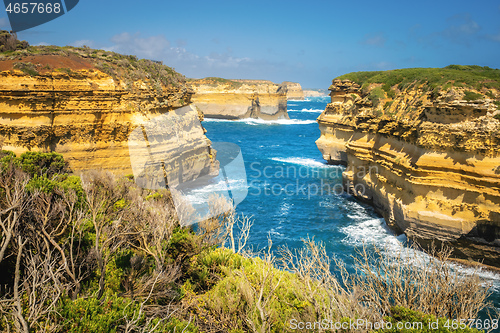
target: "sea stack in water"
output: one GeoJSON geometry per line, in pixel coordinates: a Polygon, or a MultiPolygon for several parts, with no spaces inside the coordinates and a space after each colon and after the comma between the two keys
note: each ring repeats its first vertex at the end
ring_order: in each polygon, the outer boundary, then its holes
{"type": "Polygon", "coordinates": [[[190,87],[194,90],[195,94],[193,95],[192,100],[206,118],[232,119],[255,118],[266,120],[289,119],[287,112],[287,106],[286,91],[283,85],[276,84],[270,81],[258,80],[230,80],[218,78],[204,78],[206,79],[192,80],[189,81],[190,87]]]}
{"type": "Polygon", "coordinates": [[[316,142],[325,159],[330,163],[347,165],[342,180],[350,193],[373,205],[389,225],[426,246],[434,241],[450,243],[454,249],[454,256],[483,262],[488,265],[500,267],[500,71],[476,66],[449,66],[442,69],[413,69],[378,72],[351,73],[334,80],[330,88],[331,101],[318,119],[321,136],[316,142]]]}
{"type": "Polygon", "coordinates": [[[281,84],[285,87],[286,92],[287,100],[304,100],[304,93],[300,84],[293,82],[285,81],[281,84]]]}

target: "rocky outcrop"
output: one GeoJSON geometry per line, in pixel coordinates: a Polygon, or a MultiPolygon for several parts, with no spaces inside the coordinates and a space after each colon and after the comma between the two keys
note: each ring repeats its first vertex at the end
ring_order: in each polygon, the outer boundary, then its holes
{"type": "MultiPolygon", "coordinates": [[[[158,116],[176,112],[178,108],[189,105],[192,90],[183,83],[183,77],[162,64],[107,52],[87,49],[56,49],[44,54],[47,50],[42,47],[36,55],[25,54],[0,59],[0,135],[4,149],[12,150],[18,154],[28,150],[37,151],[54,151],[63,154],[73,171],[100,168],[123,174],[132,174],[131,162],[144,152],[129,150],[129,137],[132,132],[158,116]]],[[[188,132],[189,149],[181,156],[161,156],[166,159],[177,159],[175,163],[187,179],[211,172],[216,166],[215,156],[211,153],[210,142],[201,130],[188,132]]],[[[189,122],[202,115],[194,108],[188,107],[181,118],[189,122]]],[[[152,150],[159,144],[157,136],[151,138],[147,148],[152,150]]],[[[175,145],[172,138],[163,137],[162,146],[175,145]]]]}
{"type": "Polygon", "coordinates": [[[307,97],[319,97],[328,96],[328,91],[324,89],[304,89],[303,92],[304,96],[307,97]]]}
{"type": "Polygon", "coordinates": [[[286,92],[283,86],[268,81],[254,80],[229,80],[217,78],[206,78],[204,79],[188,81],[195,93],[192,98],[193,102],[207,118],[233,119],[252,118],[259,118],[265,120],[288,119],[287,108],[286,92]]]}
{"type": "Polygon", "coordinates": [[[454,249],[454,256],[482,262],[487,265],[500,266],[500,126],[498,106],[499,92],[494,88],[477,90],[457,85],[434,87],[425,82],[415,82],[406,86],[396,84],[389,89],[381,83],[366,83],[362,86],[349,80],[334,80],[330,90],[331,101],[318,119],[321,136],[316,142],[325,159],[331,164],[342,164],[346,166],[343,178],[345,188],[358,198],[372,204],[390,226],[426,246],[434,241],[451,243],[454,249]]]}
{"type": "Polygon", "coordinates": [[[285,88],[287,100],[304,100],[304,93],[300,84],[294,82],[284,81],[282,84],[285,88]]]}

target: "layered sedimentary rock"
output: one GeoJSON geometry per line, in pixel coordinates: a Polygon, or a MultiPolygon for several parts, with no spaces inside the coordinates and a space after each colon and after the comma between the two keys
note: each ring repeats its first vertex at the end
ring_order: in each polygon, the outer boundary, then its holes
{"type": "Polygon", "coordinates": [[[461,87],[429,87],[427,83],[415,83],[404,87],[395,85],[385,93],[381,88],[382,84],[365,84],[362,89],[360,85],[348,80],[334,80],[330,90],[331,102],[318,118],[321,136],[316,143],[323,156],[329,163],[346,165],[346,170],[343,174],[344,185],[350,193],[367,202],[371,203],[392,227],[425,245],[434,241],[451,243],[454,249],[454,256],[483,262],[488,265],[500,266],[500,113],[498,109],[500,93],[496,88],[478,90],[461,87]]]}
{"type": "MultiPolygon", "coordinates": [[[[175,113],[177,109],[189,104],[192,90],[184,84],[181,76],[167,67],[160,64],[108,52],[85,49],[57,50],[45,55],[23,55],[19,57],[4,58],[0,59],[0,135],[4,149],[12,150],[18,154],[28,150],[37,151],[54,151],[63,154],[73,171],[102,168],[121,174],[132,174],[132,162],[151,152],[143,150],[129,150],[129,136],[137,128],[160,116],[175,113]]],[[[183,155],[178,157],[177,137],[153,136],[149,138],[148,149],[153,149],[159,145],[172,151],[172,156],[161,156],[170,161],[170,168],[179,168],[182,179],[188,179],[212,172],[217,168],[215,158],[210,148],[210,142],[201,129],[189,131],[183,155]]],[[[203,117],[196,109],[188,106],[183,114],[186,122],[192,123],[193,118],[203,117]]]]}
{"type": "Polygon", "coordinates": [[[257,118],[265,120],[288,119],[286,92],[283,86],[268,81],[254,80],[229,80],[217,78],[206,78],[204,79],[188,81],[195,93],[191,99],[203,114],[208,118],[230,119],[257,118]]]}
{"type": "Polygon", "coordinates": [[[300,84],[293,82],[285,81],[281,84],[285,87],[286,92],[287,100],[304,100],[304,93],[300,84]]]}

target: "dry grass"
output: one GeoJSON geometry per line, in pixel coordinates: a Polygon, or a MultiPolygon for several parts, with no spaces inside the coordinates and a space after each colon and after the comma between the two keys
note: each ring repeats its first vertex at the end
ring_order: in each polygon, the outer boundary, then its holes
{"type": "Polygon", "coordinates": [[[388,314],[392,306],[402,306],[406,308],[441,317],[461,319],[476,318],[479,311],[490,304],[486,301],[490,293],[488,288],[483,287],[483,282],[476,269],[471,275],[463,275],[447,261],[451,252],[450,248],[432,249],[429,257],[413,246],[403,247],[391,256],[389,250],[375,247],[373,252],[368,252],[366,248],[360,251],[359,256],[355,258],[357,274],[351,276],[351,286],[355,286],[361,291],[360,302],[366,306],[377,309],[384,314],[388,314]]]}

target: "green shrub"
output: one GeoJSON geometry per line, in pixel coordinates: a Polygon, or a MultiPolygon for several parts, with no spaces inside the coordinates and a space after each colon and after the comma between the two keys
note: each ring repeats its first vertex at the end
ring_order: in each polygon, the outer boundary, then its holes
{"type": "Polygon", "coordinates": [[[375,87],[377,88],[372,89],[369,94],[368,97],[369,100],[372,101],[373,105],[376,106],[379,104],[380,100],[384,98],[385,96],[384,90],[379,87],[375,87]]]}
{"type": "Polygon", "coordinates": [[[0,171],[4,172],[10,166],[8,165],[14,164],[17,162],[16,155],[12,151],[4,150],[0,150],[0,171]]]}
{"type": "Polygon", "coordinates": [[[70,75],[74,74],[74,72],[69,68],[57,68],[56,70],[67,74],[70,75]]]}
{"type": "Polygon", "coordinates": [[[62,155],[54,152],[47,153],[37,152],[33,152],[29,151],[22,154],[19,158],[20,167],[27,173],[31,175],[44,175],[44,174],[48,177],[50,177],[57,173],[63,173],[68,171],[68,167],[62,155]]]}
{"type": "MultiPolygon", "coordinates": [[[[117,332],[119,326],[125,324],[125,317],[132,318],[139,312],[139,305],[128,299],[109,294],[104,297],[100,300],[94,297],[84,298],[79,298],[72,300],[67,298],[62,301],[58,310],[62,320],[60,332],[77,333],[89,333],[93,332],[112,333],[117,332]]],[[[144,317],[140,321],[144,322],[144,317]]]]}
{"type": "Polygon", "coordinates": [[[71,190],[74,191],[77,197],[77,207],[81,207],[84,205],[85,201],[85,194],[82,185],[80,177],[73,175],[69,175],[71,176],[64,177],[64,179],[63,180],[58,182],[58,184],[59,188],[66,192],[71,190]]]}
{"type": "Polygon", "coordinates": [[[59,182],[56,180],[47,178],[47,177],[48,176],[44,175],[39,176],[38,174],[34,174],[32,178],[29,181],[26,186],[26,190],[29,192],[34,192],[37,190],[41,191],[48,194],[53,193],[55,188],[58,186],[59,182]]]}
{"type": "MultiPolygon", "coordinates": [[[[193,333],[197,333],[200,331],[199,330],[193,323],[180,320],[175,317],[172,317],[168,322],[164,323],[158,327],[158,331],[161,332],[176,332],[193,333]]],[[[155,325],[156,321],[153,321],[151,326],[155,325]]]]}
{"type": "Polygon", "coordinates": [[[465,94],[464,99],[468,101],[472,101],[484,98],[485,97],[481,94],[470,91],[465,91],[465,94]]]}
{"type": "Polygon", "coordinates": [[[448,83],[454,86],[470,87],[479,90],[483,87],[489,89],[493,88],[500,89],[500,70],[487,67],[475,66],[469,66],[451,65],[443,68],[410,68],[385,71],[359,72],[348,73],[337,78],[344,80],[348,79],[364,86],[373,83],[382,83],[383,90],[389,92],[391,86],[397,85],[400,90],[410,87],[415,84],[426,84],[427,90],[431,90],[438,86],[442,86],[448,83]]]}
{"type": "Polygon", "coordinates": [[[36,68],[35,65],[29,62],[16,62],[13,67],[20,70],[24,73],[31,76],[37,76],[40,74],[39,73],[36,68]]]}
{"type": "Polygon", "coordinates": [[[195,233],[191,229],[176,227],[173,232],[171,237],[169,241],[168,248],[167,252],[171,258],[176,258],[181,261],[185,268],[189,264],[182,260],[187,258],[200,253],[201,249],[199,239],[195,233]]]}

